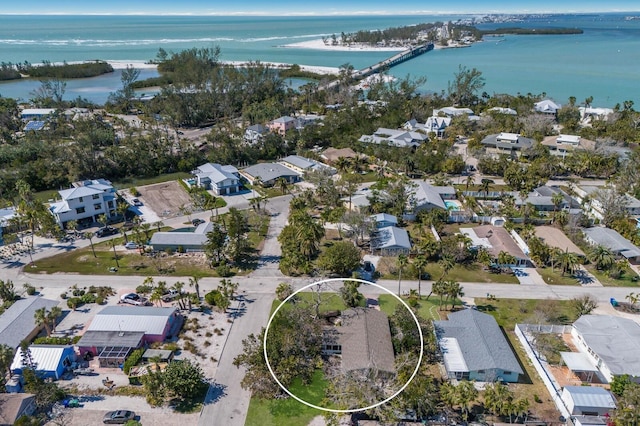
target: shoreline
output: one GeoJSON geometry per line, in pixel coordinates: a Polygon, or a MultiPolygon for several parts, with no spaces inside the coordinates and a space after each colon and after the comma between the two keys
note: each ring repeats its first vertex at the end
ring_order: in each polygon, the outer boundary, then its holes
{"type": "MultiPolygon", "coordinates": [[[[277,47],[286,48],[292,48],[307,49],[329,51],[372,52],[400,52],[408,49],[408,46],[388,46],[384,47],[372,46],[364,44],[356,44],[345,46],[340,44],[336,45],[325,44],[322,39],[315,39],[306,41],[293,43],[279,46],[277,47]]],[[[481,41],[478,41],[471,44],[468,44],[443,46],[436,43],[434,45],[434,50],[469,47],[473,44],[481,41]]]]}

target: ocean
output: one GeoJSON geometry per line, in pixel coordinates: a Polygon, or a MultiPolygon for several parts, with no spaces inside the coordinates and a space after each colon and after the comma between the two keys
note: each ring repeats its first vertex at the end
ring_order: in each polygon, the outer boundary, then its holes
{"type": "MultiPolygon", "coordinates": [[[[427,22],[454,20],[462,16],[372,16],[336,17],[102,16],[16,16],[2,15],[0,19],[0,61],[38,63],[44,60],[55,62],[99,59],[108,60],[146,61],[154,58],[160,46],[169,52],[195,47],[221,47],[221,60],[236,61],[254,60],[336,67],[349,62],[356,68],[364,68],[387,57],[393,53],[364,51],[346,52],[283,47],[284,45],[357,30],[378,29],[427,22]]],[[[518,26],[536,28],[561,27],[577,27],[585,30],[581,35],[491,37],[468,48],[435,50],[391,69],[390,74],[399,77],[426,77],[426,84],[419,89],[424,92],[445,92],[459,65],[480,70],[487,81],[484,90],[488,93],[543,93],[561,103],[566,103],[570,96],[575,96],[579,102],[590,96],[594,97],[593,106],[611,107],[630,99],[640,106],[640,20],[625,20],[630,13],[586,15],[554,15],[529,19],[520,23],[479,25],[481,29],[505,26],[518,26]]],[[[81,96],[98,103],[104,102],[108,94],[119,87],[119,71],[109,75],[68,82],[66,98],[81,96]]],[[[40,85],[38,81],[0,82],[0,95],[28,100],[32,91],[40,85]]],[[[142,70],[142,78],[156,75],[155,70],[142,70]]]]}

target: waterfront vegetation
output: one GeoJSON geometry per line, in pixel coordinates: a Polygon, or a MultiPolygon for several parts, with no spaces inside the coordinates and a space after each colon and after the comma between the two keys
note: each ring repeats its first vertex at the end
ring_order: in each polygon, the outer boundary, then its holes
{"type": "Polygon", "coordinates": [[[530,28],[508,27],[499,28],[488,30],[484,30],[480,32],[483,36],[486,35],[566,35],[583,34],[583,30],[579,28],[530,28]]]}
{"type": "Polygon", "coordinates": [[[70,64],[65,62],[61,64],[54,64],[49,61],[44,61],[40,64],[33,65],[27,62],[15,64],[2,62],[0,65],[0,80],[11,80],[23,78],[41,78],[70,79],[94,77],[114,71],[111,65],[104,61],[97,60],[88,62],[70,64]]]}

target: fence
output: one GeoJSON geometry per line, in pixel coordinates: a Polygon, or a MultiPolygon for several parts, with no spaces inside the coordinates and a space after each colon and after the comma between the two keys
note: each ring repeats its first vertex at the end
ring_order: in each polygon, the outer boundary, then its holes
{"type": "Polygon", "coordinates": [[[538,374],[547,388],[557,408],[565,419],[569,419],[571,415],[561,398],[560,391],[560,387],[553,377],[545,368],[542,361],[528,339],[525,333],[534,332],[543,332],[545,326],[549,333],[564,333],[567,326],[544,325],[516,324],[515,328],[515,332],[538,374]]]}

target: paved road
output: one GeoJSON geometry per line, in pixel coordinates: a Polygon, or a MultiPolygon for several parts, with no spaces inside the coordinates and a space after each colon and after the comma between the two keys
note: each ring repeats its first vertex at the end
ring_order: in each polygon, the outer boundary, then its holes
{"type": "Polygon", "coordinates": [[[198,425],[205,426],[220,424],[231,426],[244,426],[251,395],[249,391],[242,389],[240,382],[244,374],[244,369],[238,369],[233,364],[233,360],[243,350],[242,341],[250,334],[259,334],[262,328],[267,322],[274,297],[269,294],[253,294],[241,299],[245,306],[246,310],[240,310],[240,314],[233,322],[219,362],[215,377],[207,395],[199,420],[198,425]]]}
{"type": "Polygon", "coordinates": [[[284,277],[279,268],[279,263],[282,253],[280,244],[277,239],[286,224],[289,213],[289,205],[292,195],[287,195],[270,199],[266,210],[271,214],[270,223],[261,254],[258,267],[250,276],[255,277],[275,277],[280,278],[284,277]]]}

